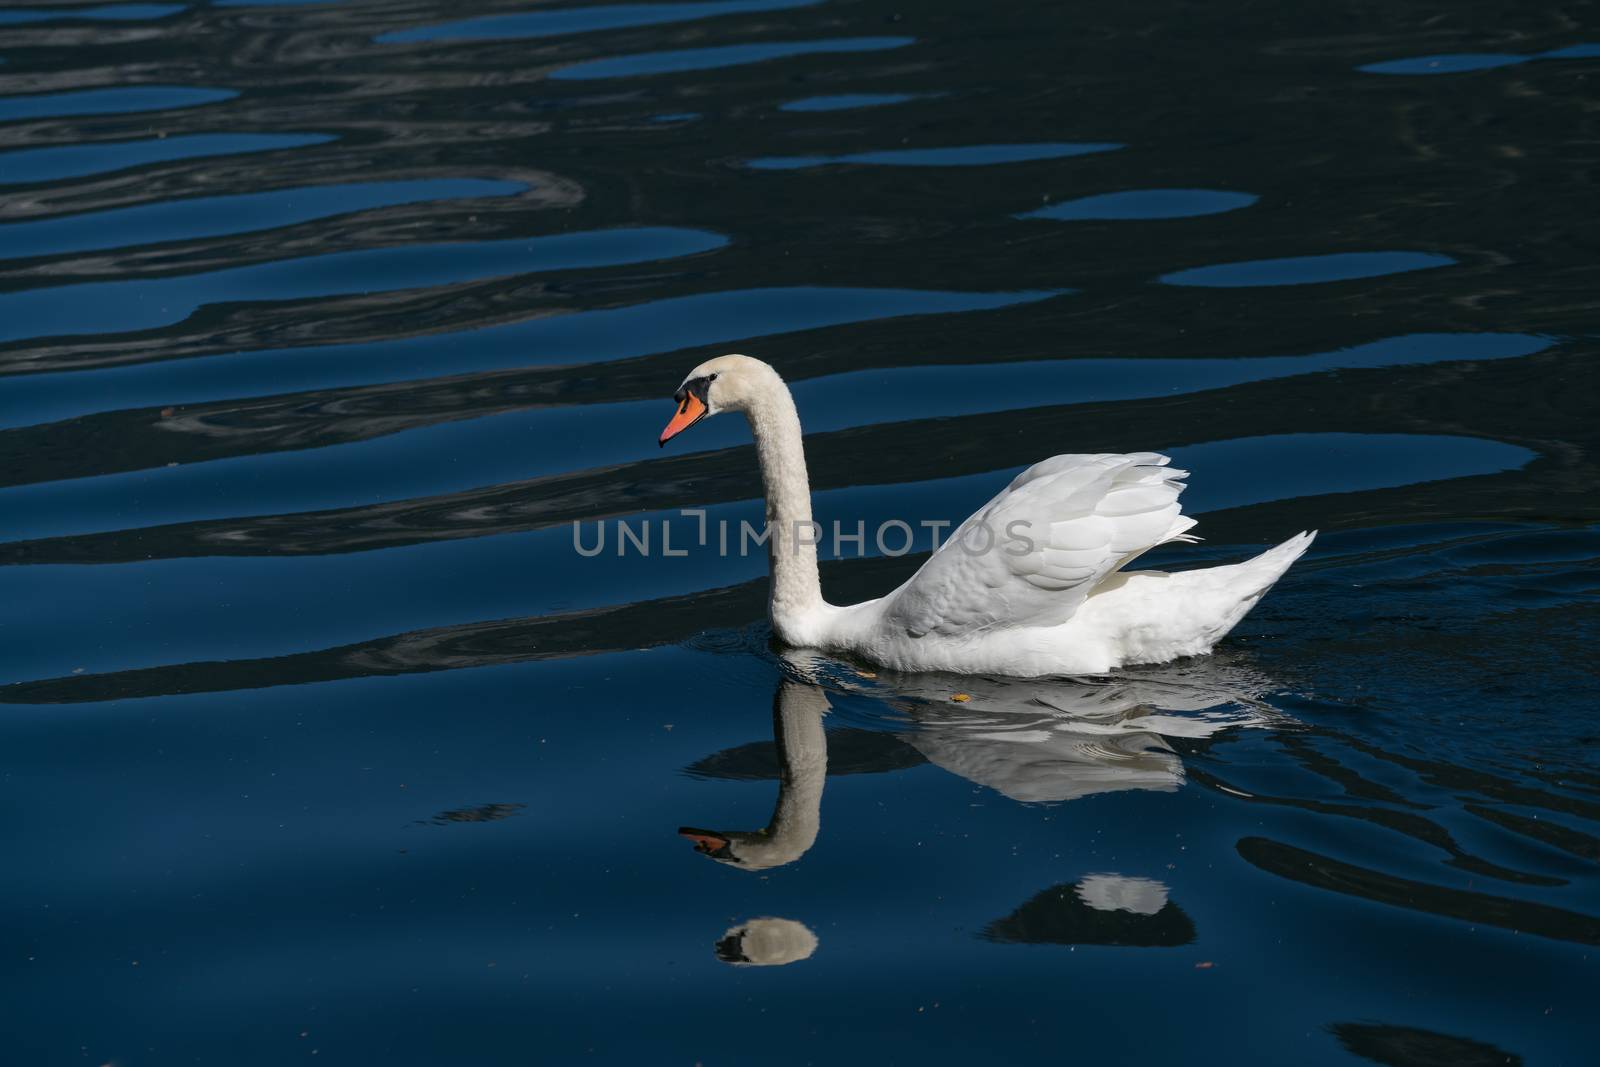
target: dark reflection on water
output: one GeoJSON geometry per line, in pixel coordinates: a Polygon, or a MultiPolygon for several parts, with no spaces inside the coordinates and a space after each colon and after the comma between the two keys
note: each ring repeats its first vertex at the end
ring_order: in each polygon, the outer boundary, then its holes
{"type": "Polygon", "coordinates": [[[1385,74],[1442,74],[1493,69],[1524,62],[1531,57],[1512,54],[1494,53],[1466,53],[1460,54],[1427,56],[1369,64],[1358,68],[1363,72],[1385,74]]]}
{"type": "Polygon", "coordinates": [[[1076,883],[1056,886],[1039,893],[1004,918],[988,924],[982,936],[1000,943],[1158,947],[1178,947],[1193,943],[1196,937],[1195,925],[1179,906],[1168,899],[1166,887],[1158,881],[1110,874],[1093,874],[1076,883]]]}
{"type": "MultiPolygon", "coordinates": [[[[528,239],[515,238],[471,244],[421,245],[341,253],[212,271],[198,277],[176,276],[152,280],[100,282],[0,294],[0,341],[42,336],[111,332],[123,329],[144,329],[182,321],[206,304],[252,301],[284,301],[331,295],[413,289],[490,277],[644,262],[706,252],[725,244],[721,236],[703,231],[661,228],[607,230],[528,239]]],[[[356,193],[346,207],[360,207],[362,200],[356,193]]],[[[478,189],[503,195],[503,186],[478,189]]]]}
{"type": "Polygon", "coordinates": [[[458,179],[303,187],[265,193],[175,201],[117,210],[0,225],[0,253],[6,258],[21,258],[271,229],[356,210],[369,210],[398,204],[439,201],[461,198],[515,195],[527,187],[516,183],[458,179]]]}
{"type": "Polygon", "coordinates": [[[714,70],[792,57],[839,53],[871,52],[899,48],[914,43],[912,38],[887,36],[831,39],[764,44],[732,45],[637,54],[590,61],[559,69],[550,74],[552,78],[566,80],[614,79],[646,75],[665,75],[685,72],[714,70]]]}
{"type": "Polygon", "coordinates": [[[180,4],[112,4],[97,6],[82,6],[34,9],[15,9],[8,11],[0,11],[0,26],[26,23],[82,19],[115,21],[126,20],[149,20],[158,19],[184,11],[184,6],[180,4]]]}
{"type": "Polygon", "coordinates": [[[1253,194],[1201,189],[1151,189],[1095,195],[1068,201],[1022,214],[1021,218],[1040,218],[1060,220],[1124,220],[1186,218],[1235,210],[1254,204],[1259,198],[1253,194]]]}
{"type": "MultiPolygon", "coordinates": [[[[442,332],[393,341],[371,340],[360,344],[261,350],[231,354],[227,360],[163,364],[158,350],[156,363],[105,376],[119,404],[149,400],[194,401],[234,395],[269,395],[286,387],[323,388],[378,381],[396,383],[420,374],[439,374],[424,386],[477,407],[476,389],[450,372],[621,359],[648,354],[660,346],[709,345],[872,320],[979,311],[1042,301],[1060,294],[1046,291],[980,292],[856,289],[820,286],[714,291],[622,306],[494,321],[471,331],[472,347],[467,355],[456,332],[442,332]]],[[[83,406],[77,394],[61,387],[78,379],[41,378],[18,380],[17,395],[29,392],[32,403],[18,413],[29,421],[62,417],[51,406],[75,411],[83,406]]],[[[136,363],[144,353],[119,349],[86,353],[84,363],[136,363]]],[[[463,272],[480,269],[484,261],[472,247],[454,246],[463,272]]],[[[71,369],[48,364],[36,365],[21,353],[17,371],[71,369]]],[[[521,256],[517,242],[501,246],[513,265],[521,256]]],[[[598,383],[580,374],[575,386],[592,391],[598,383]]],[[[553,372],[565,384],[573,377],[569,370],[553,372]]],[[[681,379],[681,371],[667,386],[669,393],[681,379]]]]}
{"type": "MultiPolygon", "coordinates": [[[[242,411],[225,407],[183,409],[124,430],[117,457],[101,457],[92,450],[103,422],[81,419],[70,435],[54,424],[0,435],[9,465],[0,464],[0,484],[40,484],[85,470],[104,475],[64,499],[48,484],[30,492],[0,491],[0,507],[16,509],[15,536],[38,537],[66,504],[76,516],[106,515],[101,524],[114,529],[129,505],[141,505],[148,525],[208,514],[235,514],[252,503],[299,510],[340,501],[323,489],[359,485],[368,497],[456,489],[501,476],[511,479],[652,458],[657,444],[631,436],[630,429],[657,410],[650,400],[601,405],[518,405],[509,401],[499,415],[468,420],[425,414],[408,391],[385,387],[319,397],[293,396],[242,411]],[[429,478],[418,469],[441,451],[463,450],[488,456],[468,474],[446,471],[429,478]],[[339,404],[348,414],[336,439],[306,438],[301,429],[309,415],[339,404]],[[550,439],[537,456],[497,455],[497,445],[523,431],[550,439]],[[372,445],[326,454],[313,446],[335,440],[352,443],[371,437],[372,445]],[[149,471],[171,462],[182,464],[155,476],[113,477],[115,470],[149,471]],[[387,415],[362,406],[366,398],[381,399],[387,415]],[[56,462],[36,458],[46,441],[56,462]],[[293,459],[270,454],[286,448],[302,452],[293,459]],[[78,439],[89,452],[63,447],[78,439]],[[380,439],[408,430],[400,442],[380,439]]],[[[1318,370],[1472,358],[1510,358],[1549,346],[1543,339],[1513,335],[1406,337],[1326,355],[1219,361],[1151,361],[1133,369],[1123,361],[1081,361],[854,372],[796,383],[813,432],[928,418],[1017,410],[1030,398],[1038,404],[1132,399],[1190,392],[1318,370]],[[1162,379],[1131,376],[1132,369],[1158,372],[1162,379]]],[[[1476,439],[1364,434],[1260,437],[1183,451],[1187,462],[1247,466],[1246,473],[1196,487],[1189,497],[1193,511],[1254,500],[1271,481],[1251,457],[1270,450],[1288,473],[1288,490],[1372,488],[1521,466],[1533,454],[1510,445],[1476,439]],[[1312,475],[1297,465],[1337,459],[1312,475]]],[[[719,424],[717,442],[738,440],[731,427],[719,424]]]]}
{"type": "Polygon", "coordinates": [[[381,43],[404,43],[439,40],[467,40],[541,37],[699,20],[712,17],[810,6],[822,0],[712,0],[708,2],[689,2],[603,5],[488,16],[380,34],[377,39],[381,43]]]}
{"type": "Polygon", "coordinates": [[[840,164],[862,164],[929,167],[978,166],[1064,158],[1114,150],[1125,146],[1113,143],[1042,143],[1038,144],[1001,144],[889,150],[832,156],[768,157],[751,160],[748,165],[753,169],[772,170],[793,170],[840,164]]]}
{"type": "Polygon", "coordinates": [[[155,140],[21,149],[0,153],[0,181],[9,184],[57,180],[136,167],[152,163],[196,157],[271,151],[324,143],[334,139],[331,135],[313,134],[196,134],[155,140]]]}
{"type": "Polygon", "coordinates": [[[227,100],[239,95],[232,90],[173,86],[142,86],[134,88],[96,89],[40,95],[0,95],[0,121],[40,118],[156,111],[196,107],[227,100]]]}
{"type": "Polygon", "coordinates": [[[1328,1028],[1344,1047],[1354,1055],[1390,1067],[1520,1067],[1524,1058],[1493,1045],[1463,1037],[1409,1027],[1364,1023],[1337,1023],[1328,1028]]]}
{"type": "MultiPolygon", "coordinates": [[[[667,3],[221,3],[25,5],[0,12],[0,770],[12,806],[2,915],[14,970],[6,1052],[19,1063],[279,1063],[1038,1062],[1072,1056],[1101,1062],[1580,1063],[1592,1057],[1589,999],[1600,924],[1600,678],[1600,523],[1592,201],[1594,39],[1580,9],[1340,5],[1259,15],[1236,4],[1127,7],[713,0],[667,3]],[[1022,466],[1054,452],[1162,449],[1194,471],[1186,502],[1207,541],[1152,553],[1157,569],[1234,561],[1303,527],[1323,530],[1314,548],[1211,659],[1068,680],[901,676],[771,649],[763,560],[695,545],[693,506],[712,523],[760,518],[760,483],[744,427],[713,419],[663,454],[655,440],[685,370],[726,350],[770,359],[795,386],[823,522],[962,517],[1022,466]],[[691,553],[618,556],[614,522],[652,519],[691,553]],[[596,559],[574,553],[571,523],[612,534],[596,559]]],[[[927,558],[878,550],[825,550],[824,586],[841,603],[883,595],[927,558]]]]}
{"type": "Polygon", "coordinates": [[[1590,945],[1600,944],[1600,917],[1486,894],[1438,887],[1398,878],[1263,838],[1247,837],[1238,842],[1239,853],[1247,862],[1283,878],[1400,907],[1405,907],[1480,924],[1590,945]]]}
{"type": "Polygon", "coordinates": [[[1159,280],[1167,284],[1209,287],[1243,287],[1312,284],[1367,278],[1452,265],[1456,261],[1447,256],[1417,252],[1369,252],[1365,253],[1345,253],[1243,262],[1195,268],[1164,275],[1159,280]]]}
{"type": "Polygon", "coordinates": [[[874,107],[907,102],[918,98],[919,94],[899,93],[884,94],[841,94],[817,96],[791,101],[780,105],[780,110],[794,112],[823,112],[874,107]]]}
{"type": "Polygon", "coordinates": [[[1466,53],[1431,55],[1366,64],[1359,68],[1362,72],[1393,75],[1424,75],[1449,74],[1492,69],[1543,59],[1571,59],[1600,58],[1600,45],[1581,44],[1534,54],[1494,53],[1466,53]]]}
{"type": "MultiPolygon", "coordinates": [[[[470,391],[462,379],[402,385],[366,386],[158,410],[112,412],[0,433],[0,487],[163,467],[176,461],[184,469],[162,475],[164,492],[181,483],[214,482],[205,499],[220,503],[217,483],[239,481],[262,487],[273,472],[297,485],[305,464],[362,484],[399,460],[446,447],[490,451],[495,438],[521,425],[554,440],[536,456],[505,457],[517,474],[554,473],[579,463],[651,458],[655,445],[628,432],[653,404],[659,385],[629,379],[616,367],[608,396],[560,391],[570,380],[565,369],[474,375],[470,391]],[[373,441],[408,430],[409,440],[328,454],[316,446],[373,441]],[[305,451],[296,461],[272,456],[285,450],[305,451]],[[207,466],[213,460],[231,460],[228,467],[207,466]],[[459,418],[465,408],[483,418],[459,418]]],[[[866,370],[790,381],[814,432],[929,416],[967,415],[1016,409],[1029,401],[1061,404],[1161,396],[1314,372],[1449,361],[1510,359],[1549,349],[1553,341],[1531,335],[1483,334],[1413,334],[1329,353],[1227,360],[1082,360],[866,370]]],[[[73,498],[83,504],[120,490],[126,480],[105,476],[73,498]]],[[[737,428],[712,422],[703,429],[718,443],[739,441],[737,428]]],[[[13,495],[1,506],[26,507],[13,495]]],[[[138,399],[124,388],[120,400],[138,399]]],[[[32,418],[49,414],[35,405],[32,418]]]]}

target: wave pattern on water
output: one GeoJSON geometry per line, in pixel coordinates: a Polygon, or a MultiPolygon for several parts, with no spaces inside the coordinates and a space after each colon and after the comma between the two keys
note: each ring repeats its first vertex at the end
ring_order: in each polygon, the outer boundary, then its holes
{"type": "Polygon", "coordinates": [[[1074,199],[1024,213],[1020,218],[1041,218],[1065,221],[1094,220],[1133,220],[1186,218],[1220,213],[1249,206],[1259,200],[1256,195],[1236,192],[1195,189],[1150,189],[1101,194],[1074,199]]]}
{"type": "Polygon", "coordinates": [[[918,98],[920,94],[899,93],[879,94],[840,94],[816,96],[790,101],[780,105],[780,110],[791,112],[821,112],[869,108],[907,102],[918,98]]]}
{"type": "Polygon", "coordinates": [[[1599,862],[1600,462],[1594,260],[1575,225],[1592,213],[1592,58],[1571,19],[1469,27],[1408,0],[1350,14],[1160,3],[1077,14],[1050,6],[738,0],[504,2],[223,0],[202,4],[31,3],[0,11],[0,771],[14,803],[1,910],[29,976],[8,1004],[18,1062],[281,1064],[303,1056],[400,1064],[766,1060],[881,1060],[1034,1062],[1060,1053],[1059,1033],[1013,1022],[1059,1018],[1063,976],[1085,966],[1072,1052],[1102,1062],[1253,1061],[1266,1046],[1297,1062],[1584,1062],[1599,862]],[[1309,527],[1317,543],[1211,657],[1072,680],[904,676],[773,647],[763,546],[718,552],[717,528],[761,521],[762,486],[744,424],[715,418],[661,450],[656,439],[686,370],[728,350],[769,359],[794,387],[820,521],[864,541],[823,539],[823,586],[834,603],[883,596],[928,558],[927,527],[904,556],[874,542],[878,523],[959,520],[1025,466],[1053,453],[1162,450],[1193,471],[1184,500],[1206,541],[1158,548],[1133,566],[1164,571],[1234,562],[1309,527]],[[626,545],[617,524],[655,534],[649,557],[626,545]]]}
{"type": "Polygon", "coordinates": [[[21,149],[0,153],[0,182],[11,184],[60,180],[125,169],[156,163],[197,157],[275,151],[325,143],[334,139],[330,134],[193,134],[153,140],[21,149]]]}
{"type": "Polygon", "coordinates": [[[238,95],[234,90],[152,85],[117,89],[91,89],[42,95],[0,95],[0,122],[39,118],[163,111],[198,107],[231,99],[238,95]]]}
{"type": "Polygon", "coordinates": [[[1445,255],[1416,252],[1369,252],[1365,253],[1339,253],[1223,264],[1188,269],[1164,275],[1158,280],[1166,284],[1208,287],[1243,287],[1316,284],[1374,277],[1453,265],[1456,261],[1445,255]]]}
{"type": "Polygon", "coordinates": [[[793,57],[870,52],[901,48],[914,43],[913,38],[884,36],[736,45],[646,53],[588,61],[559,69],[550,77],[567,80],[598,80],[716,70],[793,57]]]}
{"type": "Polygon", "coordinates": [[[724,16],[811,6],[823,0],[710,0],[706,2],[677,1],[668,3],[604,5],[495,15],[384,33],[376,39],[381,43],[407,43],[434,41],[532,38],[657,25],[724,16]]]}
{"type": "Polygon", "coordinates": [[[286,260],[216,271],[195,277],[181,276],[146,281],[102,282],[0,294],[0,342],[31,337],[147,329],[182,321],[200,307],[213,302],[282,301],[334,295],[422,288],[480,278],[634,263],[698,254],[721,247],[726,239],[703,231],[653,228],[608,230],[531,239],[512,238],[473,244],[416,245],[397,250],[379,249],[286,260]]]}
{"type": "Polygon", "coordinates": [[[137,4],[131,3],[84,7],[66,7],[34,9],[19,8],[0,12],[0,26],[39,22],[74,20],[136,21],[161,19],[185,10],[182,4],[137,4]]]}
{"type": "Polygon", "coordinates": [[[454,179],[304,187],[270,192],[173,201],[103,212],[0,225],[0,258],[18,258],[40,256],[273,229],[329,216],[401,204],[474,197],[510,196],[527,188],[518,183],[465,179],[454,179]]]}
{"type": "Polygon", "coordinates": [[[872,151],[832,156],[764,157],[749,161],[750,168],[765,170],[793,170],[841,164],[930,167],[967,167],[1058,159],[1116,150],[1126,146],[1107,142],[1080,143],[1000,144],[872,151]]]}
{"type": "Polygon", "coordinates": [[[1371,63],[1357,68],[1363,72],[1390,75],[1437,75],[1496,69],[1537,60],[1554,60],[1600,58],[1600,45],[1580,44],[1534,54],[1496,53],[1459,53],[1430,55],[1371,63]]]}

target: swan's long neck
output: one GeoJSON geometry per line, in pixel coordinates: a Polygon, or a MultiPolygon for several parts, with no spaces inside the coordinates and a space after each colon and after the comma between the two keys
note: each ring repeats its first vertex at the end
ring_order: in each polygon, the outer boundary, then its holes
{"type": "Polygon", "coordinates": [[[766,516],[771,533],[768,545],[771,579],[769,614],[779,638],[789,644],[806,645],[805,624],[825,605],[821,594],[816,546],[821,534],[812,521],[810,489],[798,414],[788,388],[774,374],[770,387],[763,389],[745,411],[755,440],[766,499],[766,516]]]}

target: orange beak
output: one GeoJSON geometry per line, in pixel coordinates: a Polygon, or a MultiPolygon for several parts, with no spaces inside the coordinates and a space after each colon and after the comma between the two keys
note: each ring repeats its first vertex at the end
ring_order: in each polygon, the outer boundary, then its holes
{"type": "Polygon", "coordinates": [[[662,432],[659,441],[660,446],[664,446],[666,442],[688,428],[704,416],[707,411],[706,405],[692,393],[686,393],[681,406],[662,432]]]}

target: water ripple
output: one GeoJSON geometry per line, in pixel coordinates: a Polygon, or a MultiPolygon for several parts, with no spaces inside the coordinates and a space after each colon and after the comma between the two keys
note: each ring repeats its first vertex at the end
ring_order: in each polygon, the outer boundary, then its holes
{"type": "Polygon", "coordinates": [[[111,21],[139,21],[160,19],[185,10],[182,4],[114,4],[88,8],[20,9],[0,12],[0,25],[53,21],[82,20],[111,21]]]}
{"type": "Polygon", "coordinates": [[[709,0],[696,2],[606,5],[492,15],[433,25],[386,32],[374,38],[378,43],[534,38],[699,20],[734,14],[793,9],[817,5],[823,0],[709,0]]]}
{"type": "Polygon", "coordinates": [[[796,112],[825,112],[871,108],[901,103],[925,97],[929,94],[907,93],[858,93],[812,96],[787,102],[779,106],[779,111],[796,112]]]}
{"type": "Polygon", "coordinates": [[[33,257],[96,249],[106,249],[265,230],[332,216],[409,203],[514,195],[527,189],[523,183],[462,178],[359,183],[291,188],[259,193],[165,201],[142,206],[0,225],[0,259],[33,257]]]}
{"type": "Polygon", "coordinates": [[[1532,57],[1507,53],[1458,53],[1425,56],[1379,62],[1358,67],[1361,72],[1383,74],[1441,74],[1493,69],[1525,62],[1532,57]]]}
{"type": "MultiPolygon", "coordinates": [[[[560,387],[567,377],[547,374],[543,389],[484,377],[320,395],[307,394],[128,417],[118,413],[74,427],[46,427],[0,435],[0,485],[44,484],[0,490],[0,506],[10,538],[34,538],[110,528],[137,511],[145,523],[333,506],[345,502],[344,486],[360,485],[366,499],[395,498],[649,459],[657,452],[653,433],[669,384],[645,398],[562,406],[560,387]],[[437,456],[484,456],[469,472],[437,464],[437,456]],[[48,482],[101,474],[66,488],[48,482]],[[516,446],[521,440],[541,443],[532,453],[516,446]],[[122,446],[108,451],[99,442],[113,439],[122,446]]],[[[908,420],[972,415],[1049,404],[1086,404],[1216,389],[1293,374],[1455,360],[1494,360],[1528,355],[1549,347],[1549,339],[1513,334],[1411,335],[1324,354],[1223,360],[1086,360],[866,370],[791,381],[807,431],[815,433],[908,420]]],[[[747,433],[736,420],[716,420],[697,430],[690,447],[703,452],[740,444],[747,433]]]]}
{"type": "Polygon", "coordinates": [[[233,99],[239,95],[237,91],[231,90],[174,86],[140,86],[125,88],[92,89],[37,95],[0,96],[0,121],[53,117],[163,111],[191,108],[233,99]]]}
{"type": "Polygon", "coordinates": [[[0,294],[0,341],[42,336],[124,332],[178,323],[206,304],[243,301],[278,301],[428,287],[476,279],[544,271],[620,265],[696,254],[726,246],[725,237],[704,231],[661,227],[594,231],[548,237],[372,249],[271,262],[189,276],[183,275],[149,280],[89,283],[0,294]]]}
{"type": "Polygon", "coordinates": [[[1501,53],[1454,53],[1430,55],[1370,63],[1357,68],[1361,72],[1388,75],[1438,75],[1495,69],[1540,60],[1558,60],[1600,58],[1600,44],[1580,44],[1533,54],[1501,53]]]}
{"type": "Polygon", "coordinates": [[[267,152],[327,143],[337,139],[331,134],[295,133],[263,134],[235,133],[213,133],[184,135],[140,141],[120,141],[62,145],[0,152],[0,185],[52,181],[118,171],[149,164],[190,158],[267,152]]]}
{"type": "Polygon", "coordinates": [[[1220,288],[1317,284],[1374,277],[1454,265],[1457,260],[1440,254],[1395,251],[1386,252],[1344,253],[1248,261],[1193,268],[1162,275],[1157,280],[1170,285],[1220,288]]]}
{"type": "Polygon", "coordinates": [[[1146,189],[1094,195],[1062,202],[1021,214],[1017,218],[1038,218],[1067,221],[1084,220],[1130,220],[1186,218],[1227,212],[1249,206],[1259,199],[1256,195],[1238,192],[1198,189],[1146,189]]]}
{"type": "Polygon", "coordinates": [[[797,286],[731,290],[668,298],[634,305],[544,316],[463,331],[358,344],[239,352],[220,359],[162,360],[85,374],[27,375],[8,380],[5,388],[12,403],[0,419],[59,417],[68,410],[101,403],[172,403],[381,381],[394,382],[429,374],[606,360],[879,319],[995,309],[1048,300],[1062,291],[976,292],[797,286]]]}
{"type": "Polygon", "coordinates": [[[750,160],[747,165],[753,169],[776,170],[792,170],[842,164],[863,164],[897,166],[944,167],[982,166],[1073,157],[1116,150],[1127,146],[1119,143],[1103,142],[1075,143],[997,144],[873,151],[830,156],[762,157],[750,160]]]}
{"type": "Polygon", "coordinates": [[[885,36],[717,46],[695,49],[654,52],[587,61],[556,70],[549,77],[559,80],[595,80],[719,69],[805,55],[871,52],[905,47],[915,42],[914,38],[885,36]]]}

